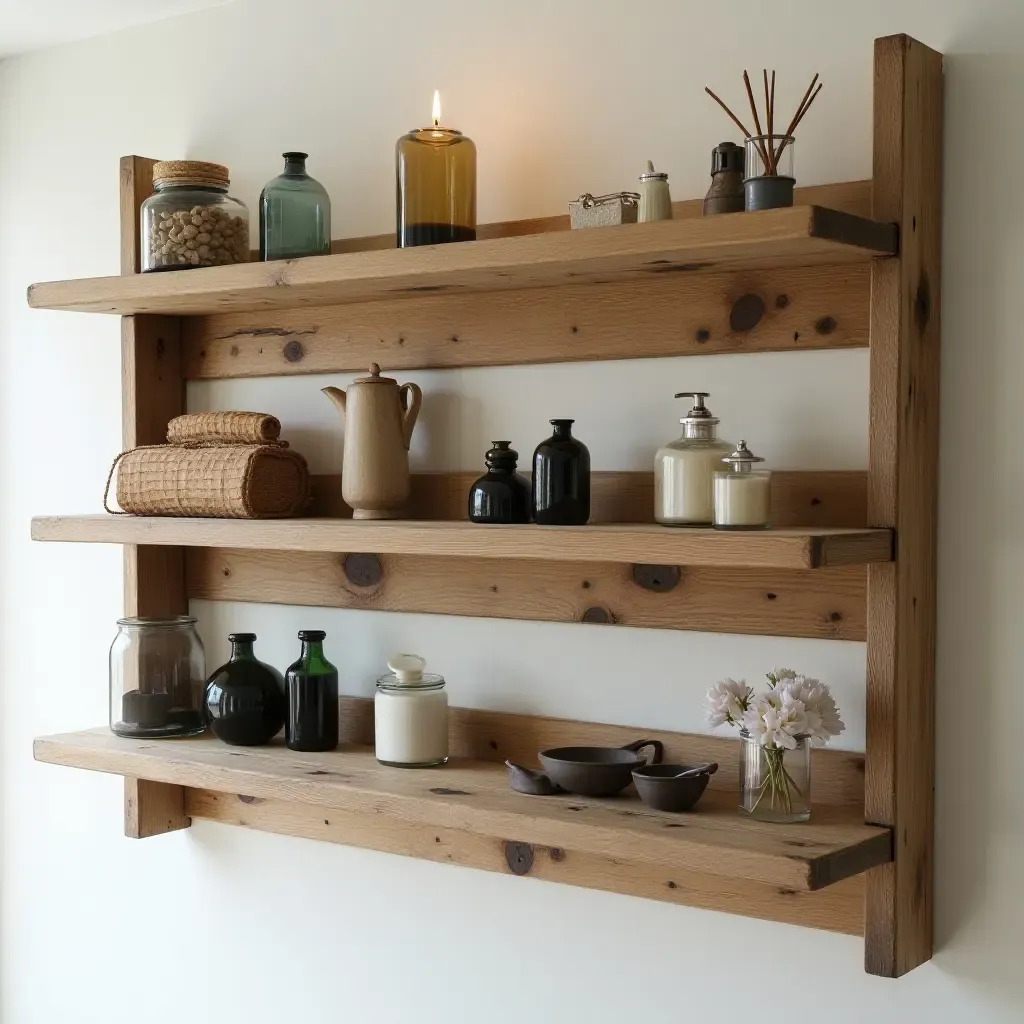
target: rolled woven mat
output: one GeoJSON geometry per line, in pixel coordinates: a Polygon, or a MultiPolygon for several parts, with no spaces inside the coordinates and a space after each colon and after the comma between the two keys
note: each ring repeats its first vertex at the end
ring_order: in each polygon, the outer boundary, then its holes
{"type": "Polygon", "coordinates": [[[167,430],[167,439],[170,444],[198,443],[232,443],[261,444],[278,441],[281,431],[281,424],[277,418],[264,413],[234,411],[183,414],[170,420],[167,430]]]}
{"type": "Polygon", "coordinates": [[[136,515],[211,517],[222,518],[283,518],[300,514],[309,502],[310,493],[308,465],[300,454],[281,446],[230,444],[186,447],[163,445],[136,448],[119,456],[112,467],[104,494],[104,507],[111,512],[107,502],[112,477],[117,470],[117,501],[124,513],[136,515]]]}

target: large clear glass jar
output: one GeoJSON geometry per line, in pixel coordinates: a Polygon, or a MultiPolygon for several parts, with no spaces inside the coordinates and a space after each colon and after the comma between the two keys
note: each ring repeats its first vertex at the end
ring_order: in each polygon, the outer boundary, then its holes
{"type": "Polygon", "coordinates": [[[797,737],[794,749],[764,745],[742,729],[739,773],[740,783],[739,812],[755,819],[777,823],[794,823],[809,820],[811,812],[811,765],[809,736],[797,737]]]}
{"type": "Polygon", "coordinates": [[[186,269],[247,262],[249,258],[249,217],[245,204],[227,194],[229,182],[228,169],[220,165],[194,161],[161,161],[154,165],[154,193],[141,205],[141,268],[143,272],[186,269]]]}
{"type": "Polygon", "coordinates": [[[112,644],[109,657],[110,709],[110,729],[120,736],[157,738],[191,736],[203,733],[205,726],[200,708],[206,672],[204,648],[195,627],[196,619],[187,615],[163,619],[138,617],[118,619],[118,632],[112,644]]]}
{"type": "Polygon", "coordinates": [[[717,438],[716,430],[719,422],[703,404],[709,393],[690,392],[680,393],[674,397],[692,397],[695,403],[687,416],[679,421],[683,426],[683,436],[659,449],[655,457],[655,519],[662,524],[684,526],[711,526],[714,517],[713,484],[714,475],[721,467],[723,458],[732,452],[733,444],[717,438]]]}
{"type": "Polygon", "coordinates": [[[448,700],[443,676],[423,672],[425,660],[416,655],[398,654],[389,659],[388,666],[392,671],[378,678],[375,700],[375,755],[380,763],[396,767],[422,768],[443,765],[448,759],[448,700]]]}

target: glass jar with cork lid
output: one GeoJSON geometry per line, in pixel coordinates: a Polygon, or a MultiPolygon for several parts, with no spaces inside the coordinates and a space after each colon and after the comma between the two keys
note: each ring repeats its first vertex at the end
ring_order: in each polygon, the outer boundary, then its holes
{"type": "Polygon", "coordinates": [[[229,173],[227,168],[218,164],[186,160],[182,161],[159,161],[153,165],[154,193],[141,205],[141,271],[146,272],[187,269],[249,262],[249,218],[246,206],[240,201],[228,195],[229,173]]]}

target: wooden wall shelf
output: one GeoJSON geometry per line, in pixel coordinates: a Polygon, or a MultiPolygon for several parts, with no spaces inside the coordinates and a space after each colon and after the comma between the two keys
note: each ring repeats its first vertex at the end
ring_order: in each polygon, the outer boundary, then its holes
{"type": "MultiPolygon", "coordinates": [[[[816,761],[822,778],[816,791],[836,802],[816,805],[811,823],[776,827],[736,815],[735,741],[658,732],[672,757],[704,758],[706,746],[724,761],[722,777],[691,814],[669,814],[648,809],[633,795],[607,799],[575,797],[533,798],[512,792],[500,755],[536,761],[536,744],[577,734],[614,744],[648,731],[453,709],[452,747],[461,753],[443,769],[397,770],[378,765],[370,748],[351,745],[329,754],[313,755],[290,752],[281,742],[263,748],[230,748],[210,738],[164,742],[116,737],[106,728],[41,738],[33,746],[37,760],[231,795],[245,806],[255,800],[314,806],[329,820],[335,811],[381,818],[425,829],[453,829],[516,847],[563,851],[569,876],[576,853],[644,864],[685,884],[689,871],[800,893],[813,893],[892,859],[890,830],[864,825],[858,806],[848,798],[859,790],[855,756],[830,751],[816,761]]],[[[367,739],[369,702],[346,698],[341,709],[349,735],[367,739]]]]}
{"type": "MultiPolygon", "coordinates": [[[[162,443],[169,419],[185,410],[185,380],[363,370],[373,360],[390,370],[870,346],[870,470],[865,473],[775,474],[772,530],[752,535],[666,529],[650,524],[650,474],[596,474],[594,521],[584,529],[482,528],[463,522],[467,481],[462,473],[415,478],[411,521],[352,522],[334,477],[316,480],[315,519],[269,522],[73,516],[36,519],[34,538],[126,544],[125,614],[161,616],[185,613],[190,597],[593,622],[867,640],[867,754],[815,753],[815,795],[824,802],[809,825],[780,829],[742,821],[724,808],[735,785],[735,749],[715,738],[666,736],[682,758],[721,762],[706,809],[677,831],[656,814],[623,815],[618,804],[540,804],[508,792],[495,761],[505,756],[532,763],[537,750],[562,743],[626,742],[637,730],[461,711],[453,716],[453,753],[472,761],[429,775],[384,772],[364,750],[298,758],[281,750],[230,752],[210,741],[133,743],[99,731],[38,740],[40,759],[125,774],[125,834],[141,838],[189,827],[191,816],[863,935],[868,972],[897,977],[931,957],[935,570],[942,131],[942,57],[904,35],[875,40],[873,179],[801,188],[793,209],[701,219],[699,200],[674,204],[674,221],[572,232],[563,217],[480,226],[478,242],[395,251],[388,236],[335,241],[330,257],[139,276],[139,206],[152,191],[152,160],[128,156],[121,161],[121,277],[33,285],[28,300],[35,307],[121,314],[125,448],[162,443]]],[[[349,742],[367,744],[366,703],[347,699],[345,720],[364,723],[349,742]]]]}
{"type": "Polygon", "coordinates": [[[700,273],[726,269],[737,271],[767,267],[825,265],[859,262],[896,253],[897,237],[895,226],[816,206],[717,217],[493,239],[446,246],[430,246],[161,273],[34,284],[27,297],[32,307],[124,315],[139,314],[190,315],[288,309],[307,304],[322,306],[446,293],[463,294],[613,281],[677,272],[700,273]]]}
{"type": "Polygon", "coordinates": [[[230,520],[100,515],[33,518],[32,537],[36,540],[197,547],[225,547],[274,551],[347,552],[509,559],[639,563],[699,566],[811,569],[885,562],[892,559],[892,533],[887,530],[808,528],[736,532],[636,524],[614,524],[571,527],[549,527],[533,525],[489,527],[466,522],[396,521],[356,521],[348,519],[230,520]]]}

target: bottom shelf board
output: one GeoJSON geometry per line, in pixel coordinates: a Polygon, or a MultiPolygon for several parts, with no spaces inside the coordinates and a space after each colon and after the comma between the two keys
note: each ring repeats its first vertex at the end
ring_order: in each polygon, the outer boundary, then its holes
{"type": "Polygon", "coordinates": [[[647,809],[634,795],[601,800],[574,796],[531,797],[511,792],[503,765],[457,757],[441,769],[403,770],[380,765],[367,747],[347,747],[323,755],[291,752],[280,742],[260,748],[227,747],[209,736],[188,740],[125,739],[103,728],[36,739],[33,754],[40,761],[241,796],[386,817],[408,825],[457,830],[494,839],[662,866],[676,872],[697,872],[747,880],[798,892],[817,890],[892,860],[891,831],[865,824],[855,808],[816,806],[810,823],[778,826],[742,818],[736,813],[736,795],[709,789],[694,813],[672,814],[647,809]]]}

